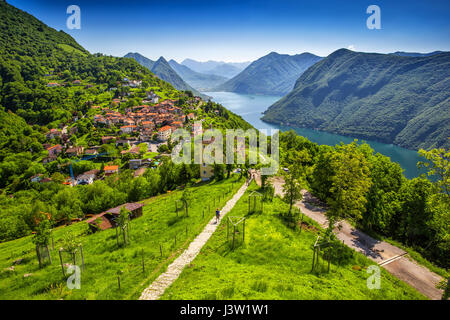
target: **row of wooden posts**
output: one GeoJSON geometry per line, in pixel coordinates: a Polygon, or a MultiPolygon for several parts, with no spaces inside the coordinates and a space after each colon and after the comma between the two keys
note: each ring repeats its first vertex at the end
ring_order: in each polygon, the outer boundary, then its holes
{"type": "MultiPolygon", "coordinates": [[[[233,182],[233,186],[230,186],[230,189],[223,194],[218,196],[218,202],[219,204],[221,200],[225,199],[225,194],[229,194],[233,191],[235,182],[233,182]]],[[[142,259],[141,262],[142,268],[142,272],[145,273],[145,258],[144,249],[142,249],[141,254],[142,259]]],[[[180,207],[178,207],[178,202],[182,201],[179,199],[175,201],[175,211],[177,214],[179,210],[184,208],[184,204],[180,207]]],[[[162,243],[159,243],[159,247],[160,255],[161,259],[163,256],[163,247],[162,243]]],[[[117,276],[119,291],[121,288],[121,277],[119,273],[117,276]]],[[[188,226],[187,224],[185,230],[186,237],[187,237],[189,233],[188,226]]],[[[174,246],[176,246],[177,240],[177,236],[175,233],[174,238],[174,246]]],[[[202,211],[202,218],[204,218],[205,212],[206,207],[204,207],[202,211]]],[[[216,201],[217,197],[213,199],[213,207],[216,206],[216,201]]],[[[211,204],[208,204],[208,209],[210,213],[211,210],[211,204]]],[[[163,203],[167,204],[167,199],[165,198],[163,203]]],[[[234,245],[234,239],[233,241],[233,247],[234,245]]],[[[244,221],[244,225],[245,227],[245,223],[244,221]]],[[[245,233],[243,236],[245,237],[245,233]]]]}
{"type": "MultiPolygon", "coordinates": [[[[318,236],[314,245],[313,250],[312,268],[311,271],[317,270],[320,271],[320,253],[322,249],[326,249],[327,256],[327,260],[328,264],[327,268],[327,272],[330,272],[331,254],[331,244],[328,242],[321,243],[319,242],[320,238],[320,236],[318,236]]],[[[324,255],[324,259],[325,257],[325,253],[324,255]]]]}
{"type": "MultiPolygon", "coordinates": [[[[121,231],[124,233],[124,237],[129,241],[129,237],[130,221],[126,224],[126,230],[124,229],[121,231]]],[[[144,250],[143,248],[141,253],[142,259],[142,272],[145,273],[145,265],[144,250]]],[[[85,267],[84,264],[84,258],[82,248],[80,245],[80,249],[82,264],[82,271],[85,267]]],[[[59,252],[63,275],[65,276],[65,272],[61,253],[62,249],[59,252]]],[[[119,247],[119,227],[116,227],[116,236],[117,244],[119,247]]],[[[177,203],[182,200],[175,200],[175,209],[177,213],[183,207],[179,208],[177,203]]],[[[159,242],[160,256],[163,257],[163,246],[159,242]]],[[[225,193],[218,196],[218,203],[225,198],[225,193]]],[[[76,263],[76,258],[77,248],[73,254],[74,264],[76,263]]],[[[120,290],[121,286],[120,281],[120,274],[118,274],[118,286],[120,290]]],[[[227,192],[228,193],[232,192],[235,181],[227,192]]],[[[177,236],[175,233],[174,240],[174,246],[176,246],[177,240],[177,236]]],[[[185,233],[186,231],[186,238],[188,235],[188,225],[186,225],[185,233]]],[[[215,206],[217,198],[213,198],[213,206],[215,206]]],[[[204,217],[205,208],[203,208],[202,217],[204,217]]],[[[52,237],[52,247],[54,247],[53,235],[52,237]]],[[[209,204],[209,212],[211,209],[211,204],[209,204]]],[[[164,199],[166,204],[168,199],[164,199]]],[[[234,235],[233,237],[233,247],[234,245],[234,235]]],[[[245,227],[245,221],[244,224],[245,227]]]]}

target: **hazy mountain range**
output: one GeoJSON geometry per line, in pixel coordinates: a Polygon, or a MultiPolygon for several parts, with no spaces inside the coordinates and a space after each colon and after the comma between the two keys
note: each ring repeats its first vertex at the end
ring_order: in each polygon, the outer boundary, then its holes
{"type": "Polygon", "coordinates": [[[309,53],[305,53],[294,55],[281,54],[274,52],[264,56],[253,62],[240,73],[223,84],[216,87],[213,91],[226,91],[249,94],[284,95],[292,90],[296,81],[301,74],[311,66],[323,58],[309,53]]]}
{"type": "Polygon", "coordinates": [[[183,80],[196,89],[202,91],[209,91],[210,89],[227,81],[229,78],[218,75],[202,73],[194,71],[188,67],[184,65],[178,63],[174,60],[170,60],[169,65],[180,75],[183,80]]]}
{"type": "Polygon", "coordinates": [[[196,95],[207,99],[207,96],[201,93],[197,90],[184,81],[176,71],[169,64],[164,57],[160,57],[157,61],[153,61],[138,53],[132,53],[130,52],[123,57],[135,59],[138,63],[147,68],[151,71],[161,79],[168,82],[173,85],[176,89],[181,90],[187,90],[191,91],[196,95]]]}
{"type": "Polygon", "coordinates": [[[399,51],[392,53],[391,54],[399,56],[412,57],[421,57],[430,56],[442,53],[444,51],[436,51],[428,53],[407,52],[406,52],[399,51]]]}
{"type": "Polygon", "coordinates": [[[215,61],[211,60],[205,62],[201,62],[191,59],[185,59],[181,64],[189,68],[194,71],[201,73],[208,74],[212,74],[228,78],[232,78],[248,66],[252,62],[232,62],[228,63],[219,61],[215,61]]]}
{"type": "Polygon", "coordinates": [[[293,91],[271,106],[265,113],[263,120],[274,123],[282,123],[300,127],[307,127],[335,133],[392,143],[412,149],[436,147],[450,148],[450,52],[441,53],[416,57],[403,54],[383,54],[355,52],[345,49],[339,49],[304,72],[297,81],[293,91]]]}

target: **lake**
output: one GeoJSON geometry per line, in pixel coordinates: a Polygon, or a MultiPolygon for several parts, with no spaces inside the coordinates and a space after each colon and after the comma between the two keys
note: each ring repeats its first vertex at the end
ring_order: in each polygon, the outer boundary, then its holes
{"type": "MultiPolygon", "coordinates": [[[[342,141],[347,144],[353,141],[357,137],[349,137],[306,128],[297,128],[286,126],[282,126],[266,123],[261,120],[262,114],[268,107],[281,98],[280,96],[268,96],[240,94],[229,92],[205,92],[207,95],[212,97],[214,101],[221,104],[231,111],[239,115],[248,122],[258,129],[277,129],[284,131],[294,129],[299,135],[303,136],[316,143],[334,146],[342,141]]],[[[410,179],[418,176],[426,171],[417,169],[417,162],[423,160],[416,151],[407,149],[391,144],[387,144],[375,141],[365,140],[375,151],[389,157],[393,161],[399,163],[404,170],[404,175],[410,179]]]]}

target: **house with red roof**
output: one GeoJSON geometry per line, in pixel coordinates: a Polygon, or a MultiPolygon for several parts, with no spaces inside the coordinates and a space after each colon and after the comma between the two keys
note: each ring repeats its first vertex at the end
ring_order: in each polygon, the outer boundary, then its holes
{"type": "Polygon", "coordinates": [[[136,125],[127,125],[120,127],[120,129],[121,133],[130,133],[134,131],[136,131],[136,125]]]}
{"type": "Polygon", "coordinates": [[[47,151],[49,152],[49,157],[58,155],[58,154],[62,152],[62,146],[59,144],[52,146],[48,148],[47,147],[47,151]]]}
{"type": "Polygon", "coordinates": [[[119,172],[119,166],[117,165],[112,165],[108,166],[105,166],[104,169],[105,175],[107,175],[107,176],[115,174],[119,172]]]}
{"type": "Polygon", "coordinates": [[[163,141],[167,141],[169,139],[172,132],[172,128],[170,126],[166,125],[167,126],[164,126],[158,130],[158,140],[163,141]]]}

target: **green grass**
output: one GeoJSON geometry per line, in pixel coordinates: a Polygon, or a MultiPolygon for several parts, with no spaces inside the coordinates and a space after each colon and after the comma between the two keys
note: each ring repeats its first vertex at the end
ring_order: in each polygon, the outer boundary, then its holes
{"type": "Polygon", "coordinates": [[[54,230],[55,250],[50,250],[54,263],[39,269],[34,247],[31,241],[31,236],[0,244],[0,300],[11,299],[138,299],[141,293],[188,245],[200,232],[213,216],[215,207],[221,207],[230,199],[243,182],[233,184],[237,177],[232,178],[219,182],[203,183],[193,189],[193,198],[188,217],[179,212],[177,217],[175,210],[175,199],[181,198],[181,190],[144,200],[143,216],[132,221],[130,228],[130,241],[127,246],[118,248],[114,229],[107,230],[88,235],[86,222],[82,222],[66,227],[61,227],[54,230]],[[81,275],[81,289],[68,290],[60,266],[57,248],[61,247],[61,239],[67,231],[74,232],[82,243],[86,268],[81,275]],[[15,267],[13,272],[4,270],[12,265],[13,261],[23,257],[23,262],[15,267]],[[121,290],[118,289],[117,271],[123,271],[121,278],[121,290]],[[214,204],[213,200],[224,193],[226,197],[214,204]],[[142,250],[144,249],[145,273],[142,269],[142,250]],[[206,210],[204,217],[202,211],[211,204],[211,211],[206,210]],[[32,273],[31,277],[23,278],[25,273],[32,273]],[[163,257],[160,253],[160,243],[163,248],[163,257]],[[186,226],[189,230],[186,236],[186,226]],[[232,188],[232,192],[226,193],[232,188]]]}
{"type": "Polygon", "coordinates": [[[85,53],[69,45],[65,44],[58,44],[58,48],[59,47],[65,51],[69,53],[75,53],[79,54],[83,56],[87,56],[87,53],[85,53]]]}
{"type": "Polygon", "coordinates": [[[392,244],[402,249],[408,253],[408,254],[414,261],[427,268],[431,271],[441,276],[446,279],[450,277],[450,273],[445,269],[438,266],[429,261],[425,258],[418,252],[412,248],[404,245],[399,242],[389,238],[382,238],[383,240],[392,244]]]}
{"type": "Polygon", "coordinates": [[[148,152],[144,154],[142,158],[152,158],[152,159],[160,153],[154,152],[148,152]]]}
{"type": "MultiPolygon", "coordinates": [[[[361,254],[346,248],[349,255],[345,262],[331,264],[331,272],[311,272],[312,254],[312,247],[318,235],[321,231],[316,224],[309,219],[304,220],[310,228],[300,231],[290,226],[280,217],[280,213],[287,212],[287,205],[277,198],[271,203],[264,203],[264,213],[256,213],[246,216],[245,243],[241,242],[233,251],[227,241],[227,227],[225,218],[190,266],[186,267],[178,279],[166,291],[161,299],[425,299],[425,297],[381,268],[381,289],[367,289],[367,279],[370,275],[366,272],[366,268],[374,263],[361,254]]],[[[248,206],[248,192],[257,188],[253,184],[228,215],[233,216],[242,216],[247,214],[248,206]]]]}

